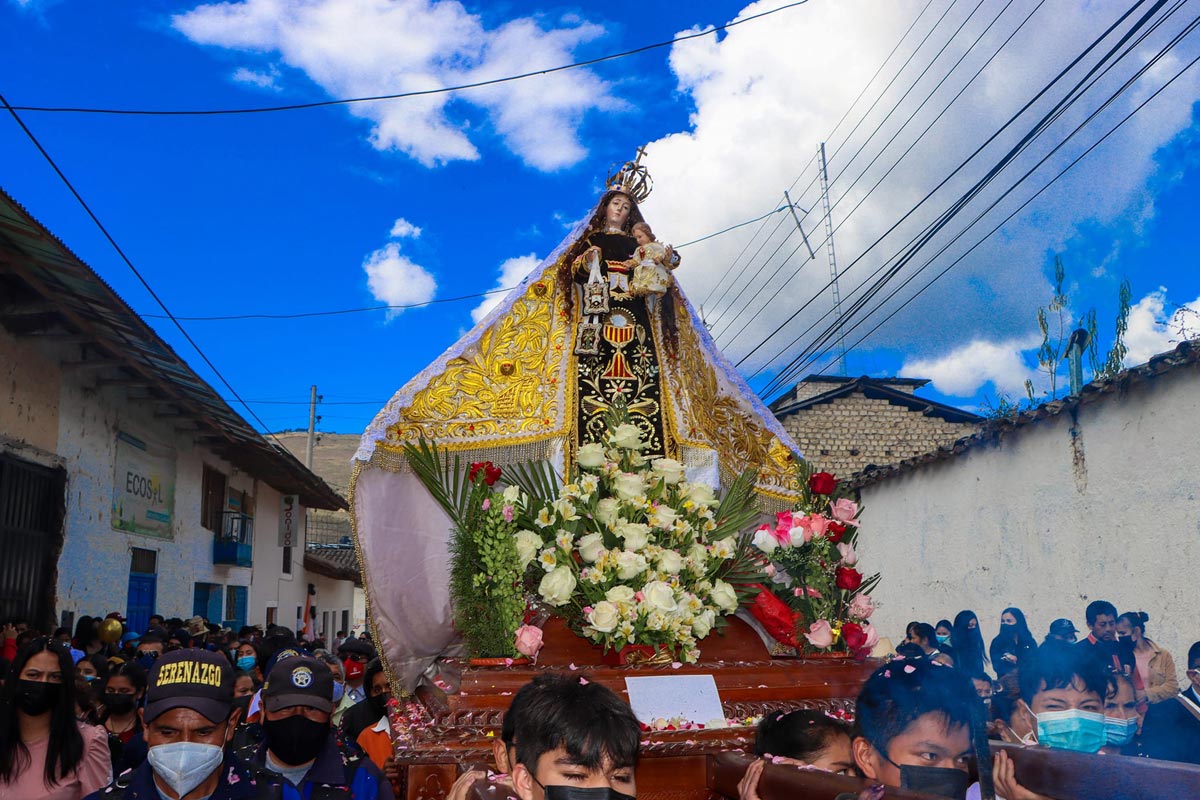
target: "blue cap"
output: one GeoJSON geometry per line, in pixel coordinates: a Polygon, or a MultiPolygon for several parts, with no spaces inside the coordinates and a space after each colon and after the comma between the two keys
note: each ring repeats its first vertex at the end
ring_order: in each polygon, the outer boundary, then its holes
{"type": "Polygon", "coordinates": [[[134,641],[137,641],[141,639],[141,634],[131,631],[121,635],[120,642],[124,644],[134,641]]]}

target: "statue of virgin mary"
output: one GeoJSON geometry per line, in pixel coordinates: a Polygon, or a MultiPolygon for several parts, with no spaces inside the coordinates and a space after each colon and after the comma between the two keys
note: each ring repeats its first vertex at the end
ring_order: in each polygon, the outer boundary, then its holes
{"type": "Polygon", "coordinates": [[[453,626],[448,587],[450,520],[408,466],[403,445],[429,439],[464,463],[490,461],[499,466],[546,458],[562,476],[568,473],[579,445],[598,440],[604,429],[604,411],[622,401],[650,444],[646,454],[673,457],[685,465],[688,480],[719,486],[748,469],[757,471],[755,490],[763,511],[790,508],[796,502],[795,463],[799,451],[782,427],[721,353],[670,271],[679,263],[678,255],[655,241],[639,207],[649,193],[650,181],[644,166],[630,161],[614,174],[593,212],[484,319],[396,393],[364,433],[356,455],[350,490],[356,547],[362,569],[369,620],[394,686],[411,691],[423,679],[436,680],[440,657],[462,655],[453,626]],[[648,283],[633,279],[639,270],[656,268],[667,279],[648,283]]]}

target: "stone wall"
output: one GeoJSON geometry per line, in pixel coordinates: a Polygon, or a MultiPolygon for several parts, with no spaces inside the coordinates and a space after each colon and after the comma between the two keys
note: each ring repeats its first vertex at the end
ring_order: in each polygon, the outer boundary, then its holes
{"type": "Polygon", "coordinates": [[[783,418],[780,422],[796,441],[805,457],[819,469],[846,477],[869,464],[882,465],[891,464],[913,456],[923,454],[975,432],[978,426],[964,423],[954,423],[880,399],[870,399],[859,391],[850,395],[804,409],[783,418]]]}

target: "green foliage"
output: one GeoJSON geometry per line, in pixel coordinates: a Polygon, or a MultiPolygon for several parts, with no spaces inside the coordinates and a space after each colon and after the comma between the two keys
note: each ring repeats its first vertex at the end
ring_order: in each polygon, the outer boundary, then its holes
{"type": "Polygon", "coordinates": [[[1128,330],[1128,320],[1131,308],[1132,293],[1128,279],[1122,281],[1119,291],[1119,304],[1115,327],[1116,331],[1114,342],[1101,369],[1095,371],[1095,378],[1111,378],[1122,370],[1128,351],[1124,338],[1128,330]]]}

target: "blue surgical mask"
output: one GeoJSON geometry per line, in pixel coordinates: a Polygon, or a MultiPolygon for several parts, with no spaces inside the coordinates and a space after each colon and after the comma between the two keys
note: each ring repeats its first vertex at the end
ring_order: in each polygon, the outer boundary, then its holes
{"type": "Polygon", "coordinates": [[[254,656],[241,656],[236,659],[236,666],[238,670],[249,671],[255,668],[257,661],[254,656]]]}
{"type": "Polygon", "coordinates": [[[1137,717],[1123,719],[1105,716],[1104,721],[1108,745],[1118,747],[1126,746],[1133,738],[1137,731],[1137,717]]]}
{"type": "Polygon", "coordinates": [[[1077,709],[1064,710],[1037,714],[1037,735],[1038,743],[1048,748],[1095,754],[1107,741],[1105,718],[1100,712],[1088,712],[1077,709]]]}
{"type": "Polygon", "coordinates": [[[937,634],[936,637],[939,644],[945,644],[949,641],[950,637],[949,635],[945,635],[937,634]]]}
{"type": "Polygon", "coordinates": [[[333,690],[332,701],[335,703],[339,703],[342,699],[344,695],[344,682],[335,681],[333,684],[333,690]]]}

